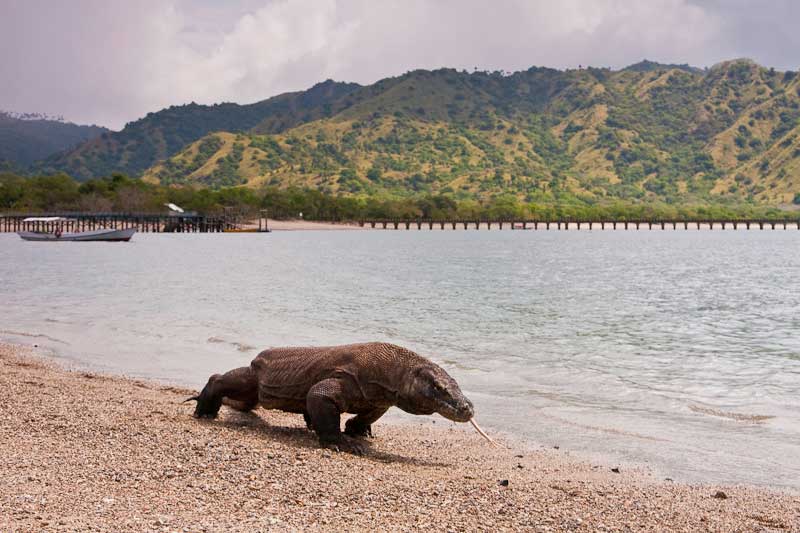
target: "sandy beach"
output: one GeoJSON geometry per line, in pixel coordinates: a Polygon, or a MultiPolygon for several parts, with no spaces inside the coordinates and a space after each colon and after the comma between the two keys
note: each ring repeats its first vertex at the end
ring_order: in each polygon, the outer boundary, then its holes
{"type": "Polygon", "coordinates": [[[30,347],[0,344],[0,384],[3,416],[0,422],[0,532],[54,531],[379,531],[800,531],[800,495],[743,486],[683,485],[646,472],[583,462],[559,450],[541,448],[500,438],[509,448],[493,449],[469,428],[432,417],[421,417],[414,423],[378,422],[368,455],[362,457],[321,449],[299,416],[261,410],[247,416],[224,408],[216,421],[198,421],[191,418],[192,405],[181,403],[192,391],[169,385],[63,369],[30,347]]]}
{"type": "MultiPolygon", "coordinates": [[[[357,223],[347,222],[340,223],[308,221],[300,219],[284,220],[279,220],[269,219],[267,222],[270,230],[275,231],[305,231],[312,230],[316,231],[325,230],[359,230],[368,229],[358,225],[357,223]]],[[[242,226],[246,228],[254,229],[259,227],[256,221],[242,226]]]]}

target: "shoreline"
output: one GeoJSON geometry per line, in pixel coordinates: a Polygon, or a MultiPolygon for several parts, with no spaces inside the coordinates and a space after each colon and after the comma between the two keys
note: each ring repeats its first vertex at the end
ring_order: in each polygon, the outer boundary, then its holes
{"type": "Polygon", "coordinates": [[[425,416],[411,422],[378,421],[368,454],[364,458],[321,449],[299,416],[261,409],[247,416],[224,408],[216,421],[197,421],[190,417],[192,406],[179,403],[194,391],[164,383],[68,369],[30,346],[0,343],[0,386],[4,392],[0,440],[5,444],[0,467],[0,531],[73,531],[94,528],[103,531],[206,531],[387,530],[522,531],[732,531],[800,531],[800,497],[784,491],[746,486],[689,485],[660,480],[643,470],[623,468],[620,473],[552,449],[530,449],[500,437],[510,449],[493,449],[468,427],[425,416]]]}
{"type": "MultiPolygon", "coordinates": [[[[309,221],[300,219],[282,220],[268,219],[267,223],[270,231],[307,231],[311,230],[330,231],[357,230],[364,230],[370,228],[360,227],[357,223],[341,222],[343,223],[309,221]]],[[[242,227],[250,229],[257,229],[258,225],[257,221],[253,223],[246,224],[242,227]]]]}

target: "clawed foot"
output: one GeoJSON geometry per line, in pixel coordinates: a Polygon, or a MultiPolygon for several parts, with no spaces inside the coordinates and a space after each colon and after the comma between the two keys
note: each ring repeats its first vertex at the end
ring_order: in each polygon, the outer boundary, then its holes
{"type": "Polygon", "coordinates": [[[352,418],[345,423],[345,429],[344,433],[349,436],[354,437],[359,437],[363,438],[370,437],[370,438],[374,437],[371,429],[371,425],[362,425],[355,423],[352,418]]]}
{"type": "Polygon", "coordinates": [[[330,441],[322,440],[320,442],[321,446],[341,452],[345,452],[360,456],[365,454],[368,448],[364,442],[342,434],[338,439],[330,441]]]}
{"type": "Polygon", "coordinates": [[[217,418],[220,406],[213,402],[206,401],[205,399],[201,398],[197,400],[197,404],[193,416],[198,419],[213,419],[217,418]]]}

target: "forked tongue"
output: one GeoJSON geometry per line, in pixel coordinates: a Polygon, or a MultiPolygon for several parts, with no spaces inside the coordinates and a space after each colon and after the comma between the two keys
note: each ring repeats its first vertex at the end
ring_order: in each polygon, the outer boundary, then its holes
{"type": "Polygon", "coordinates": [[[473,417],[469,421],[479,434],[484,438],[492,445],[496,447],[500,447],[500,445],[485,433],[476,422],[473,417]]]}

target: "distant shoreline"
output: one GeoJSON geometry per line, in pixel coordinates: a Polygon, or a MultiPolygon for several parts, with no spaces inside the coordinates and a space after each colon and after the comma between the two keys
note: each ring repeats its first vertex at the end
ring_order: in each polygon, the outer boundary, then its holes
{"type": "Polygon", "coordinates": [[[198,421],[191,418],[191,405],[181,403],[192,391],[181,387],[88,372],[65,370],[31,347],[0,343],[0,387],[4,392],[4,411],[0,434],[5,449],[0,466],[0,531],[111,529],[115,531],[187,530],[232,531],[277,530],[344,530],[367,531],[376,529],[606,531],[628,530],[762,530],[766,527],[788,530],[800,530],[799,497],[781,491],[741,486],[687,485],[655,479],[645,471],[622,468],[621,473],[572,458],[565,452],[548,449],[528,450],[509,442],[511,449],[492,449],[473,432],[438,418],[419,417],[419,423],[378,422],[368,455],[361,457],[320,449],[300,417],[262,409],[249,416],[224,409],[217,421],[198,421]]]}
{"type": "MultiPolygon", "coordinates": [[[[524,225],[520,222],[503,222],[502,229],[499,222],[482,222],[468,222],[465,229],[464,222],[458,222],[454,228],[452,222],[405,221],[399,221],[396,229],[393,222],[388,222],[384,229],[382,222],[376,223],[374,228],[369,222],[362,225],[354,221],[331,222],[296,219],[280,220],[268,219],[268,228],[273,231],[312,231],[345,230],[404,231],[473,231],[477,230],[506,231],[585,231],[688,231],[707,230],[734,231],[733,224],[727,221],[723,230],[721,222],[715,222],[713,228],[706,222],[689,222],[687,227],[682,221],[673,226],[673,222],[665,222],[663,229],[660,222],[646,223],[629,222],[627,229],[624,222],[595,222],[589,223],[565,222],[561,223],[553,222],[539,222],[536,226],[530,221],[524,225]]],[[[757,223],[752,223],[749,230],[744,222],[737,222],[736,231],[772,231],[772,223],[765,223],[762,230],[757,223]]],[[[253,230],[258,229],[258,221],[243,224],[242,229],[253,230]]],[[[800,223],[787,223],[787,230],[798,231],[800,223]]],[[[784,230],[782,222],[775,225],[775,230],[784,230]]]]}
{"type": "MultiPolygon", "coordinates": [[[[311,221],[300,219],[280,220],[268,219],[268,228],[273,231],[291,231],[324,230],[362,230],[370,228],[364,228],[353,222],[327,222],[311,221]]],[[[247,229],[258,229],[258,222],[242,225],[247,229]]]]}
{"type": "Polygon", "coordinates": [[[297,219],[268,219],[248,218],[244,222],[200,215],[173,216],[129,213],[64,213],[55,215],[51,213],[46,217],[42,215],[0,214],[0,234],[26,231],[52,233],[58,230],[66,233],[107,228],[121,229],[133,228],[142,233],[237,233],[260,232],[266,229],[274,231],[361,230],[467,231],[471,230],[524,231],[576,230],[621,231],[644,230],[654,231],[731,230],[761,231],[768,230],[800,230],[800,221],[788,218],[782,219],[703,218],[693,219],[623,218],[588,218],[538,219],[512,218],[489,219],[481,218],[451,219],[363,219],[336,221],[297,219]]]}

